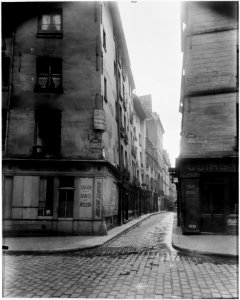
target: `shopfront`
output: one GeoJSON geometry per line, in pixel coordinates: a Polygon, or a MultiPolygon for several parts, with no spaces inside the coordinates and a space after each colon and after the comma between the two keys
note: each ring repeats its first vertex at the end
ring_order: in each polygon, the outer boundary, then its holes
{"type": "Polygon", "coordinates": [[[199,159],[193,158],[186,158],[177,160],[176,175],[178,178],[178,193],[179,217],[184,233],[189,234],[203,233],[226,234],[236,234],[238,230],[238,171],[237,173],[238,166],[236,158],[203,158],[199,159]]]}

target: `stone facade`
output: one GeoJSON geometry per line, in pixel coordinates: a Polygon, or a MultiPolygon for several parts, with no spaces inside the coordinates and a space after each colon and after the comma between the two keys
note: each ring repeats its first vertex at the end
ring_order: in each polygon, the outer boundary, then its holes
{"type": "MultiPolygon", "coordinates": [[[[2,114],[3,126],[3,234],[51,234],[96,235],[107,234],[107,230],[143,213],[158,211],[158,205],[150,207],[149,196],[152,191],[146,192],[145,158],[146,116],[139,99],[132,94],[135,86],[125,39],[117,4],[113,2],[41,2],[36,3],[3,3],[3,46],[2,50],[3,64],[2,114]]],[[[158,193],[160,178],[156,177],[154,187],[158,193]]]]}
{"type": "Polygon", "coordinates": [[[238,211],[237,190],[238,126],[238,29],[237,2],[191,2],[182,4],[182,38],[183,66],[180,108],[182,115],[181,149],[177,164],[176,176],[178,177],[178,187],[179,213],[184,231],[188,233],[210,232],[217,233],[229,233],[234,231],[228,225],[228,220],[235,220],[235,226],[238,211]]]}

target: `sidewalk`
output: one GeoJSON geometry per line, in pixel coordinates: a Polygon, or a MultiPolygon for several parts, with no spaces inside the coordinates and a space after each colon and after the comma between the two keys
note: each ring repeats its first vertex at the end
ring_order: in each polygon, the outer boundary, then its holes
{"type": "MultiPolygon", "coordinates": [[[[8,250],[3,250],[3,253],[36,254],[47,254],[74,251],[92,248],[104,245],[135,226],[156,213],[144,215],[137,219],[132,220],[125,224],[116,227],[108,231],[108,235],[104,236],[55,236],[33,237],[4,237],[2,244],[4,246],[8,246],[8,250]]],[[[172,242],[172,246],[176,249],[192,253],[197,253],[202,254],[213,255],[230,256],[234,257],[238,256],[238,237],[234,235],[183,235],[180,227],[177,227],[176,214],[173,221],[172,242]]]]}
{"type": "Polygon", "coordinates": [[[186,251],[192,253],[196,253],[200,254],[226,256],[234,257],[238,256],[238,235],[183,235],[181,228],[177,226],[177,216],[175,216],[173,222],[172,246],[179,250],[186,251]]]}
{"type": "Polygon", "coordinates": [[[8,250],[3,250],[4,253],[41,254],[48,254],[52,253],[73,251],[92,248],[100,246],[116,238],[123,233],[126,232],[133,227],[139,224],[146,219],[155,214],[162,213],[163,212],[153,213],[144,215],[137,219],[132,220],[125,224],[116,227],[108,231],[108,235],[104,236],[55,236],[33,237],[3,237],[2,246],[8,246],[8,250]]]}

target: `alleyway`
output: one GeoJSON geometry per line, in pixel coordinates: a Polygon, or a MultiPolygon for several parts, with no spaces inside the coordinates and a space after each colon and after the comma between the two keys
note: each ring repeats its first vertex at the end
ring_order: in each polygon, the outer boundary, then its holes
{"type": "Polygon", "coordinates": [[[139,225],[103,247],[96,249],[66,254],[37,256],[31,255],[4,255],[3,260],[3,270],[4,274],[3,287],[3,297],[39,297],[106,298],[212,298],[237,298],[237,268],[236,261],[232,259],[201,256],[190,256],[178,252],[171,247],[171,236],[173,212],[154,215],[139,225]]]}

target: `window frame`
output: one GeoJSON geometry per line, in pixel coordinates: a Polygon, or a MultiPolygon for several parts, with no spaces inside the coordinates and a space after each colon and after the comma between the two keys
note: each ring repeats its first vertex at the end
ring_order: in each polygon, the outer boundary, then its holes
{"type": "Polygon", "coordinates": [[[53,217],[54,201],[54,177],[49,176],[41,176],[40,179],[40,188],[42,188],[42,191],[40,192],[44,192],[44,196],[43,199],[40,199],[39,197],[38,208],[38,217],[53,217]],[[51,212],[47,214],[47,211],[49,211],[51,212]],[[42,213],[42,214],[40,213],[41,211],[42,213]]]}
{"type": "Polygon", "coordinates": [[[42,157],[43,156],[59,156],[61,151],[61,126],[62,118],[61,111],[57,109],[41,109],[35,109],[35,121],[34,138],[33,155],[42,157]],[[51,125],[51,131],[46,129],[51,125]],[[50,143],[48,142],[53,140],[54,140],[54,143],[50,143]],[[53,121],[55,122],[53,126],[53,121]],[[54,147],[51,146],[54,145],[54,147]]]}
{"type": "Polygon", "coordinates": [[[59,9],[49,11],[46,13],[45,14],[43,13],[38,16],[38,28],[37,37],[41,37],[48,38],[46,37],[55,38],[62,38],[63,36],[63,18],[62,9],[59,8],[59,9]],[[46,30],[43,30],[42,27],[42,18],[44,15],[49,16],[50,16],[50,29],[46,30]],[[54,30],[53,27],[53,16],[55,15],[59,15],[60,17],[60,29],[58,30],[54,30]]]}
{"type": "Polygon", "coordinates": [[[57,57],[47,57],[41,56],[36,58],[36,80],[34,92],[41,93],[61,93],[63,92],[62,83],[62,59],[57,57]],[[47,87],[45,88],[41,87],[39,82],[40,78],[40,77],[45,78],[47,78],[47,82],[53,82],[54,85],[54,79],[52,78],[58,78],[59,76],[60,82],[60,83],[58,87],[54,88],[51,84],[47,87]],[[58,64],[59,69],[59,73],[54,74],[52,70],[54,65],[56,66],[58,64]],[[43,68],[44,63],[46,67],[46,68],[45,72],[41,72],[40,69],[44,69],[43,68]],[[46,76],[40,76],[40,74],[44,74],[46,76]]]}
{"type": "Polygon", "coordinates": [[[59,193],[58,202],[59,200],[58,211],[58,218],[61,219],[71,219],[73,218],[74,208],[74,198],[75,182],[74,177],[70,176],[62,176],[64,177],[59,177],[59,185],[58,189],[59,193]],[[64,216],[62,215],[60,215],[60,193],[64,195],[65,195],[64,206],[64,216]],[[69,184],[69,182],[62,182],[67,179],[71,179],[73,184],[74,185],[69,184]],[[70,202],[70,215],[68,215],[69,211],[68,212],[69,207],[68,205],[70,202]],[[69,202],[69,198],[70,196],[71,200],[69,202]]]}

